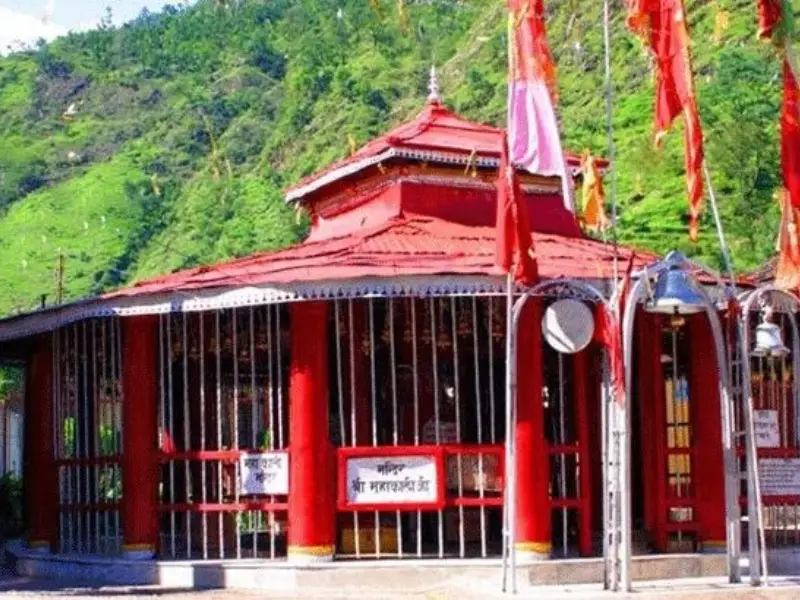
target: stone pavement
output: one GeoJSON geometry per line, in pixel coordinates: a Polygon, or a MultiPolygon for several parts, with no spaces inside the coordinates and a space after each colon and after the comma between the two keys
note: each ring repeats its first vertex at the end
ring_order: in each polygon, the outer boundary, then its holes
{"type": "MultiPolygon", "coordinates": [[[[99,598],[113,600],[136,600],[148,598],[163,600],[219,600],[223,599],[242,600],[336,600],[350,598],[361,600],[486,600],[512,598],[499,593],[495,585],[487,581],[464,583],[456,589],[441,589],[405,594],[372,593],[368,590],[343,592],[334,590],[317,590],[312,593],[298,593],[290,595],[260,591],[220,590],[201,591],[163,588],[155,586],[93,586],[87,582],[22,578],[12,574],[9,569],[0,566],[0,598],[58,598],[74,600],[99,598]]],[[[681,580],[670,582],[641,583],[634,594],[617,596],[598,590],[597,586],[541,587],[519,590],[518,600],[612,600],[623,596],[639,600],[715,600],[800,600],[800,578],[794,579],[781,578],[773,581],[770,589],[727,585],[718,580],[681,580]]]]}

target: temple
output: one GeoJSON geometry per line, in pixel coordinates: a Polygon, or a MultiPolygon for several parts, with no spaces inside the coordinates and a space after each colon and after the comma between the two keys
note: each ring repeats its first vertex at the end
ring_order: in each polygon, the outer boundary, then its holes
{"type": "MultiPolygon", "coordinates": [[[[543,314],[564,297],[593,309],[599,298],[579,291],[587,285],[608,299],[633,250],[609,244],[585,236],[562,197],[560,180],[525,174],[521,184],[532,222],[539,276],[551,286],[531,297],[520,317],[517,358],[517,408],[511,432],[505,426],[506,279],[494,264],[497,169],[502,131],[463,119],[445,107],[435,86],[420,115],[288,190],[286,200],[306,212],[311,225],[307,239],[294,247],[169,274],[100,296],[0,321],[0,359],[22,361],[26,368],[24,461],[28,549],[59,555],[117,556],[145,560],[256,559],[294,564],[329,560],[491,558],[501,555],[506,465],[504,441],[514,435],[514,538],[520,561],[602,556],[608,464],[604,464],[603,350],[595,338],[574,352],[559,352],[543,336],[543,314]]],[[[720,392],[712,332],[704,315],[658,315],[638,309],[632,356],[630,497],[636,554],[724,552],[726,533],[720,392]]],[[[756,406],[773,427],[767,445],[775,456],[797,456],[797,413],[790,360],[761,362],[756,406]]],[[[771,547],[800,544],[797,496],[777,496],[767,503],[767,542],[771,547]]],[[[652,253],[636,252],[637,269],[658,260],[652,253]]],[[[714,288],[714,274],[700,269],[697,276],[714,288]]],[[[571,156],[568,163],[578,181],[579,158],[571,156]]]]}

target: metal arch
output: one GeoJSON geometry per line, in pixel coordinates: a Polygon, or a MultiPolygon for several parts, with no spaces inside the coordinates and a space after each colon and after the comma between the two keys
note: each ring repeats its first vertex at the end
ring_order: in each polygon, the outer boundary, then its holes
{"type": "Polygon", "coordinates": [[[517,299],[515,306],[515,313],[518,305],[520,311],[529,298],[533,296],[548,296],[572,298],[593,302],[606,303],[609,301],[598,288],[581,280],[569,278],[559,278],[545,281],[538,284],[524,291],[520,298],[517,299]],[[553,293],[547,294],[548,291],[553,293]]]}
{"type": "Polygon", "coordinates": [[[506,417],[505,464],[507,484],[504,496],[504,538],[506,542],[503,546],[503,591],[505,591],[509,568],[511,572],[511,592],[516,595],[516,551],[515,512],[516,474],[513,461],[515,453],[515,437],[512,433],[516,417],[517,399],[517,338],[519,321],[524,307],[530,297],[542,295],[547,290],[578,292],[578,294],[571,294],[567,296],[600,303],[608,309],[608,301],[598,289],[582,281],[568,278],[559,278],[542,282],[524,291],[520,298],[513,302],[512,284],[509,279],[508,296],[507,300],[509,309],[507,330],[506,383],[506,417]]]}
{"type": "MultiPolygon", "coordinates": [[[[755,304],[769,294],[780,296],[789,301],[795,308],[795,314],[800,311],[800,299],[797,295],[772,285],[753,290],[743,299],[740,323],[742,389],[746,392],[744,409],[751,415],[754,408],[751,365],[749,359],[750,337],[750,317],[755,304]]],[[[764,552],[759,554],[760,559],[755,561],[751,560],[751,578],[756,585],[760,582],[762,573],[766,584],[768,578],[766,561],[764,532],[763,527],[748,527],[749,548],[758,548],[759,543],[764,552]]],[[[755,503],[748,499],[748,518],[750,523],[759,523],[762,518],[761,507],[760,483],[754,469],[748,469],[749,485],[755,492],[755,503]]],[[[800,329],[795,318],[790,318],[792,333],[793,357],[793,373],[797,374],[800,367],[800,329]]],[[[751,432],[752,426],[749,419],[745,419],[746,433],[746,460],[752,465],[756,465],[758,459],[757,452],[751,432]]],[[[795,412],[800,403],[800,390],[796,375],[793,379],[793,391],[795,412]]]]}
{"type": "Polygon", "coordinates": [[[773,285],[769,285],[751,290],[745,292],[739,296],[743,311],[748,311],[752,310],[752,305],[756,300],[760,299],[767,294],[774,294],[785,297],[795,306],[798,312],[800,312],[800,297],[791,292],[784,290],[773,285]],[[746,298],[742,297],[746,294],[746,298]]]}
{"type": "MultiPolygon", "coordinates": [[[[715,353],[719,377],[720,399],[724,463],[726,476],[725,483],[727,550],[729,581],[737,583],[740,579],[740,566],[737,558],[740,545],[738,538],[739,528],[738,479],[733,478],[736,473],[732,431],[733,419],[731,385],[722,327],[717,311],[705,289],[689,273],[689,281],[703,299],[715,346],[715,353]]],[[[632,521],[630,493],[631,467],[631,455],[630,436],[631,428],[630,393],[633,371],[632,360],[633,348],[632,344],[636,310],[644,291],[644,278],[640,277],[633,286],[627,298],[623,320],[623,342],[626,388],[626,402],[624,411],[622,486],[622,550],[621,581],[624,591],[631,591],[632,521]]],[[[655,264],[651,269],[645,269],[644,273],[659,273],[674,265],[688,264],[681,256],[670,254],[665,260],[655,264]]]]}

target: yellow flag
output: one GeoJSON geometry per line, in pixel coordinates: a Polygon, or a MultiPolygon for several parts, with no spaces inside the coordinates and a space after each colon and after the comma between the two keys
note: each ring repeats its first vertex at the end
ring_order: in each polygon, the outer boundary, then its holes
{"type": "Polygon", "coordinates": [[[586,228],[595,231],[602,231],[607,227],[608,223],[605,213],[605,193],[602,176],[595,160],[587,151],[583,157],[582,163],[583,181],[583,220],[586,228]]]}

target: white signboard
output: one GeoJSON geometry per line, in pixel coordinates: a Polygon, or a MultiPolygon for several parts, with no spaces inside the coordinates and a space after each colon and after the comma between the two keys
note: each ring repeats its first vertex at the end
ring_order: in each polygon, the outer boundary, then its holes
{"type": "Polygon", "coordinates": [[[765,458],[759,460],[759,471],[760,491],[763,496],[789,496],[800,495],[800,458],[765,458]]]}
{"type": "Polygon", "coordinates": [[[289,475],[288,452],[266,452],[264,453],[244,453],[240,455],[240,495],[286,495],[289,491],[289,475]]]}
{"type": "Polygon", "coordinates": [[[780,447],[780,433],[778,421],[778,410],[754,410],[754,427],[756,442],[756,446],[762,448],[775,448],[780,447]]]}
{"type": "Polygon", "coordinates": [[[394,456],[390,457],[357,457],[347,458],[346,466],[347,500],[348,504],[412,504],[435,503],[438,498],[438,484],[437,461],[436,456],[394,456]]]}

